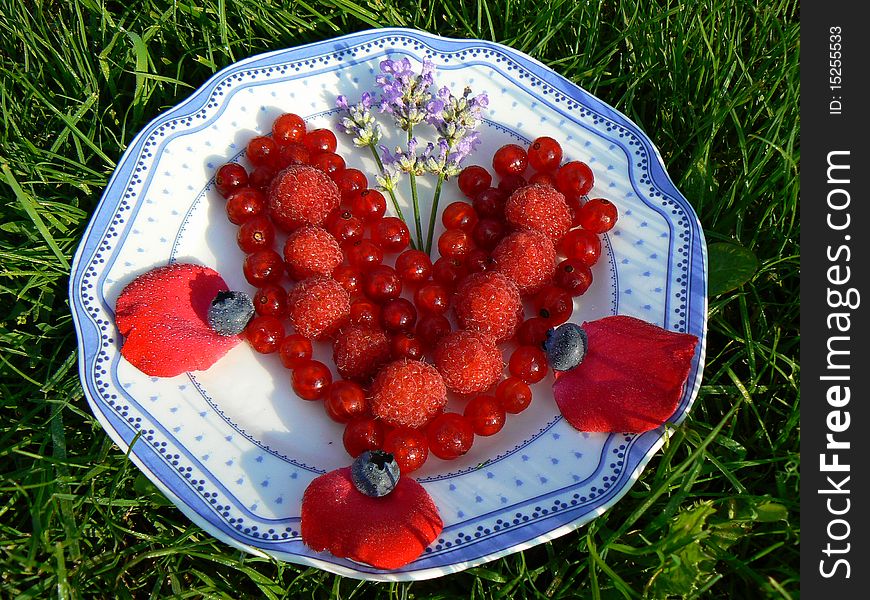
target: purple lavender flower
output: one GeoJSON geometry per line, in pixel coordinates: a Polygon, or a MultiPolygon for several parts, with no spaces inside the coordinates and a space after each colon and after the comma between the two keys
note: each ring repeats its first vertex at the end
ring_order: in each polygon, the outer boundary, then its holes
{"type": "Polygon", "coordinates": [[[475,129],[480,124],[482,111],[488,106],[488,98],[485,93],[471,97],[471,89],[466,87],[461,97],[454,96],[446,86],[438,90],[436,97],[426,105],[426,121],[438,131],[437,153],[435,145],[431,145],[429,152],[424,161],[427,171],[449,178],[456,175],[461,171],[461,162],[479,145],[479,134],[475,129]]]}
{"type": "Polygon", "coordinates": [[[347,134],[353,136],[352,141],[358,147],[375,146],[382,136],[381,126],[371,113],[371,109],[375,102],[374,94],[365,91],[356,105],[350,105],[346,97],[341,95],[336,98],[336,107],[347,111],[347,115],[342,119],[341,124],[347,134]]]}
{"type": "Polygon", "coordinates": [[[425,120],[428,114],[426,107],[432,96],[429,90],[434,82],[434,63],[424,59],[420,75],[413,71],[411,61],[407,58],[395,61],[386,58],[380,64],[381,73],[376,78],[377,85],[381,88],[380,109],[383,113],[391,114],[400,128],[407,131],[425,120]]]}

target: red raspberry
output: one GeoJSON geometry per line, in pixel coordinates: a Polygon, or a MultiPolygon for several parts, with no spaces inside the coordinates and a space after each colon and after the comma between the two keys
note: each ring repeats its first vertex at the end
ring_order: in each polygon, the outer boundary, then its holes
{"type": "Polygon", "coordinates": [[[349,319],[350,309],[350,296],[341,285],[330,277],[318,276],[300,281],[289,295],[289,319],[299,334],[310,339],[325,339],[330,337],[349,319]]]}
{"type": "Polygon", "coordinates": [[[556,267],[556,253],[554,245],[550,238],[538,231],[532,230],[523,230],[514,232],[503,239],[493,251],[492,257],[497,264],[496,270],[511,279],[517,286],[522,296],[535,294],[552,281],[556,267]]]}
{"type": "Polygon", "coordinates": [[[434,354],[434,364],[441,374],[448,389],[459,394],[467,395],[486,391],[500,378],[503,367],[502,354],[492,337],[481,333],[470,331],[455,331],[444,336],[438,341],[434,354]]]}
{"type": "Polygon", "coordinates": [[[513,336],[523,315],[523,307],[518,288],[510,279],[498,272],[490,271],[469,275],[461,281],[456,291],[454,308],[460,328],[480,332],[491,336],[498,342],[505,341],[513,336]]]}
{"type": "Polygon", "coordinates": [[[401,359],[388,364],[378,373],[371,387],[371,401],[372,413],[390,425],[417,428],[422,427],[435,416],[442,412],[447,402],[447,389],[440,373],[432,366],[419,360],[401,359]]]}
{"type": "Polygon", "coordinates": [[[340,196],[338,188],[326,173],[316,168],[304,165],[292,165],[275,175],[268,192],[269,203],[274,221],[286,230],[292,230],[303,224],[321,225],[332,210],[340,204],[340,196]]]}
{"type": "Polygon", "coordinates": [[[317,275],[330,275],[335,268],[342,263],[343,259],[341,248],[335,238],[320,226],[307,225],[297,229],[288,236],[284,247],[283,254],[289,275],[296,281],[317,275]]]}
{"type": "Polygon", "coordinates": [[[505,220],[516,229],[531,229],[540,231],[552,239],[555,244],[570,230],[572,223],[572,215],[564,195],[553,187],[539,184],[524,187],[517,190],[509,198],[505,206],[505,220]]]}
{"type": "Polygon", "coordinates": [[[364,382],[369,381],[390,358],[390,343],[388,337],[381,329],[363,325],[350,325],[342,329],[341,334],[336,339],[333,346],[333,359],[339,374],[345,379],[352,379],[364,382]]]}

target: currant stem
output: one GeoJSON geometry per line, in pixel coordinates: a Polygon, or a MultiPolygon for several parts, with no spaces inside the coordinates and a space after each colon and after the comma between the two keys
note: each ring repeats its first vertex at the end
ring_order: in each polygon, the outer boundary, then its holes
{"type": "Polygon", "coordinates": [[[442,186],[445,178],[444,173],[439,173],[433,197],[433,201],[430,216],[427,240],[425,250],[428,256],[431,254],[431,250],[438,208],[442,186]]]}
{"type": "MultiPolygon", "coordinates": [[[[414,214],[417,239],[419,247],[422,247],[423,240],[419,206],[418,194],[416,182],[416,177],[413,172],[409,172],[409,176],[414,214]]],[[[413,137],[413,127],[409,126],[408,131],[407,129],[409,145],[413,137]]]]}

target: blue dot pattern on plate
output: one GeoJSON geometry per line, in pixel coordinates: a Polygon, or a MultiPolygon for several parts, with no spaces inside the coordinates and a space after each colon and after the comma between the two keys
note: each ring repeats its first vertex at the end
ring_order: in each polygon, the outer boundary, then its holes
{"type": "MultiPolygon", "coordinates": [[[[160,264],[191,261],[217,269],[233,289],[250,289],[241,274],[241,255],[213,184],[214,167],[230,160],[243,163],[246,140],[268,130],[273,119],[285,111],[300,112],[311,127],[337,127],[336,94],[358,97],[360,88],[371,87],[379,63],[385,56],[434,61],[437,82],[491,93],[479,160],[510,140],[522,144],[542,134],[564,141],[565,160],[583,160],[594,168],[597,180],[590,195],[610,198],[621,208],[618,226],[603,237],[603,258],[595,268],[595,283],[573,318],[589,319],[617,313],[637,316],[668,328],[704,336],[706,308],[706,257],[703,235],[693,211],[670,180],[651,141],[620,113],[519,53],[488,42],[448,40],[409,30],[380,30],[247,59],[218,73],[182,104],[157,118],[136,137],[118,166],[78,250],[69,288],[80,343],[83,384],[91,407],[112,438],[125,448],[135,441],[130,457],[198,524],[216,536],[295,562],[315,565],[341,574],[374,579],[423,579],[451,571],[458,563],[468,566],[567,532],[591,519],[622,496],[663,440],[662,430],[640,435],[578,434],[559,417],[546,386],[536,389],[534,409],[510,419],[508,428],[494,438],[476,442],[470,455],[452,464],[431,460],[418,475],[444,517],[445,530],[419,560],[391,574],[306,549],[299,539],[299,503],[305,487],[318,474],[349,462],[341,446],[341,427],[328,421],[319,405],[293,398],[284,369],[271,357],[257,356],[241,345],[209,371],[166,379],[147,377],[122,360],[112,309],[120,290],[136,276],[160,264]]],[[[372,174],[373,159],[353,150],[346,136],[339,135],[340,151],[352,165],[372,174]]],[[[692,373],[676,421],[681,420],[696,396],[703,356],[692,373]]],[[[441,206],[461,198],[453,185],[447,184],[441,206]]],[[[429,201],[432,182],[422,182],[421,200],[429,201]]]]}

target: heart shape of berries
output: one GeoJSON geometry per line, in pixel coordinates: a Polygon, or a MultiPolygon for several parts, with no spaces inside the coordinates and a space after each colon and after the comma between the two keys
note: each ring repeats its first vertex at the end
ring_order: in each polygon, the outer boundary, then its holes
{"type": "MultiPolygon", "coordinates": [[[[351,458],[376,450],[392,457],[402,474],[394,490],[382,497],[368,497],[353,485],[350,469],[337,469],[312,480],[302,499],[301,539],[312,549],[390,570],[414,561],[439,534],[443,524],[429,495],[410,475],[431,456],[450,461],[468,453],[477,437],[498,434],[509,415],[524,411],[532,401],[531,385],[542,381],[565,357],[554,357],[548,333],[571,318],[575,300],[592,286],[592,267],[601,255],[601,236],[617,222],[616,207],[606,199],[588,199],[595,177],[587,164],[575,160],[562,164],[561,146],[553,138],[539,137],[527,148],[508,143],[496,152],[492,164],[498,183],[487,169],[473,164],[459,172],[458,187],[468,200],[450,203],[439,216],[446,231],[436,240],[440,257],[433,262],[424,247],[418,223],[417,247],[412,247],[410,228],[401,218],[386,216],[386,198],[336,153],[337,139],[327,128],[308,131],[302,118],[289,113],[276,119],[271,136],[254,137],[245,149],[252,171],[232,162],[219,168],[214,181],[232,223],[239,225],[237,243],[246,256],[242,269],[246,280],[257,289],[252,301],[256,312],[243,333],[255,352],[277,355],[291,373],[291,387],[303,400],[323,400],[327,416],[345,427],[342,443],[351,458]],[[314,343],[329,343],[339,380],[333,381],[333,368],[313,358],[314,343]],[[466,402],[463,413],[447,412],[448,394],[466,402]],[[508,376],[504,378],[503,344],[516,342],[507,361],[508,376]],[[523,301],[534,309],[527,319],[523,301]]],[[[571,424],[584,431],[644,431],[663,424],[677,408],[698,338],[673,333],[629,317],[612,317],[584,324],[589,350],[580,365],[556,376],[554,392],[559,409],[571,424]]],[[[126,338],[124,355],[144,371],[163,376],[209,367],[239,339],[210,332],[204,316],[212,297],[227,289],[219,275],[202,267],[184,265],[156,270],[127,288],[118,304],[118,327],[126,338]]]]}

